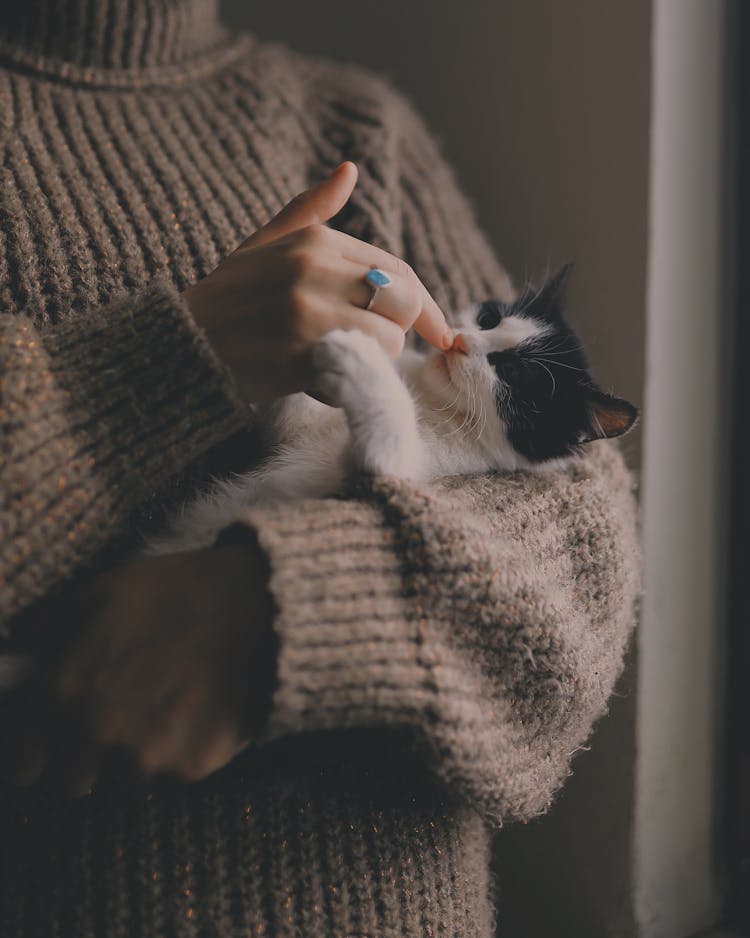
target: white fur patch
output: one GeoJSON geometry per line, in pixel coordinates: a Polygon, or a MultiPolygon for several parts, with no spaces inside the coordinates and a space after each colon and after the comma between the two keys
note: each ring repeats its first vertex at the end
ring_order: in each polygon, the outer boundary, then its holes
{"type": "Polygon", "coordinates": [[[488,343],[493,351],[503,351],[517,346],[532,339],[539,337],[548,330],[537,321],[519,316],[513,315],[504,318],[496,328],[487,332],[488,337],[488,343]]]}

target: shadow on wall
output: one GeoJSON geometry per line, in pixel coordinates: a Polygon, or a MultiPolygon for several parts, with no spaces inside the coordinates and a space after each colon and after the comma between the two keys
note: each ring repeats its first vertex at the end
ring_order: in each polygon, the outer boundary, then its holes
{"type": "MultiPolygon", "coordinates": [[[[292,0],[260,5],[224,0],[225,20],[265,38],[282,39],[299,50],[357,62],[386,75],[415,102],[438,137],[497,252],[517,282],[575,260],[577,267],[571,290],[571,318],[585,341],[599,382],[638,404],[642,400],[647,206],[651,1],[636,0],[625,5],[614,0],[504,0],[500,2],[437,0],[384,0],[363,17],[363,7],[348,0],[328,0],[324,5],[292,0]]],[[[524,827],[507,829],[498,839],[501,932],[505,938],[594,938],[633,935],[629,893],[629,849],[631,829],[634,712],[630,667],[608,717],[591,741],[592,753],[577,756],[574,774],[548,817],[524,827]]],[[[632,465],[639,463],[639,437],[634,433],[625,443],[632,465]]]]}

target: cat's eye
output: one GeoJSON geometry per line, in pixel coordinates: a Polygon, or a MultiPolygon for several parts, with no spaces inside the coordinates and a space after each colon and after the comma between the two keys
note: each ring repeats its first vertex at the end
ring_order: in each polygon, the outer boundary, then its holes
{"type": "Polygon", "coordinates": [[[498,326],[502,318],[502,314],[499,306],[495,303],[484,303],[479,306],[476,319],[479,329],[484,330],[488,330],[493,329],[498,326]]]}

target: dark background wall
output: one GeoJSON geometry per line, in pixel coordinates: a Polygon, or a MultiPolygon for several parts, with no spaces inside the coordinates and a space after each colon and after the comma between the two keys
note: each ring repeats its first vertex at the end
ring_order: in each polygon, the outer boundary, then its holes
{"type": "Polygon", "coordinates": [[[750,438],[747,432],[747,414],[750,403],[750,389],[744,368],[750,346],[750,320],[746,314],[750,304],[750,268],[745,259],[750,257],[750,5],[740,0],[733,0],[731,24],[734,30],[734,64],[731,109],[734,125],[736,153],[734,157],[734,197],[732,261],[734,269],[733,339],[734,343],[732,394],[733,401],[731,502],[732,508],[729,577],[729,611],[730,615],[727,707],[728,727],[726,779],[721,820],[728,856],[728,869],[731,886],[727,911],[730,922],[744,934],[750,934],[750,736],[749,732],[750,688],[747,677],[750,672],[750,634],[746,625],[750,620],[750,596],[746,586],[750,544],[750,499],[746,481],[750,475],[750,438]]]}
{"type": "MultiPolygon", "coordinates": [[[[493,0],[385,0],[373,5],[347,0],[279,0],[261,5],[249,0],[224,0],[225,20],[267,38],[282,39],[299,50],[363,64],[389,76],[418,106],[439,138],[498,253],[518,283],[575,259],[577,268],[571,291],[571,317],[583,335],[600,381],[640,404],[643,378],[644,316],[646,261],[651,0],[493,0]]],[[[633,934],[630,906],[630,849],[634,747],[631,668],[606,719],[591,742],[592,751],[576,757],[574,774],[550,814],[541,821],[500,833],[497,854],[501,902],[501,933],[508,938],[600,938],[633,934]]],[[[632,464],[639,460],[639,437],[627,441],[632,464]]]]}

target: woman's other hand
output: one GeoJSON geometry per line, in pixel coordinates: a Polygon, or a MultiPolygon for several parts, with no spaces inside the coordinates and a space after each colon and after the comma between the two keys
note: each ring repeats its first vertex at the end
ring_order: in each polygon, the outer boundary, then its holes
{"type": "Polygon", "coordinates": [[[404,261],[380,249],[324,225],[345,205],[357,181],[356,165],[346,161],[326,180],[297,196],[280,213],[240,245],[213,272],[183,292],[196,322],[203,328],[218,355],[229,368],[241,393],[250,401],[311,388],[312,382],[308,352],[321,336],[336,328],[358,328],[374,337],[393,358],[403,349],[405,333],[413,326],[426,341],[440,349],[448,348],[453,340],[444,315],[414,272],[404,261]],[[391,277],[392,285],[380,292],[374,312],[366,309],[372,294],[364,278],[371,267],[379,267],[391,277]]]}
{"type": "Polygon", "coordinates": [[[116,753],[138,778],[164,772],[188,780],[199,780],[226,765],[261,730],[270,701],[274,676],[272,609],[262,552],[252,544],[234,544],[144,559],[97,576],[54,611],[57,626],[76,623],[75,640],[26,692],[3,731],[4,776],[14,784],[29,785],[41,780],[53,788],[81,795],[94,783],[109,752],[116,753]]]}

